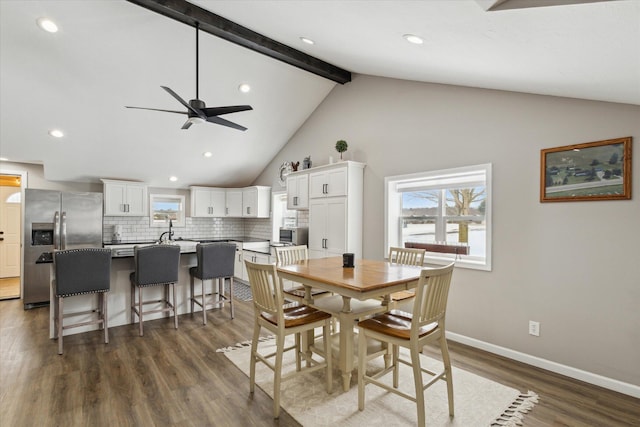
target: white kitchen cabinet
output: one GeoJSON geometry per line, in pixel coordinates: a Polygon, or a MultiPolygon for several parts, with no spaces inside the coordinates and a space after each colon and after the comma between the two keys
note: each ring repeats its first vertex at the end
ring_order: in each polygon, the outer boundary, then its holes
{"type": "Polygon", "coordinates": [[[226,189],[222,188],[204,187],[190,186],[191,193],[191,217],[222,217],[226,216],[226,189]]]}
{"type": "Polygon", "coordinates": [[[301,172],[288,175],[286,180],[287,190],[287,209],[294,210],[307,210],[309,207],[309,174],[306,172],[301,172]]]}
{"type": "Polygon", "coordinates": [[[309,199],[339,196],[345,196],[348,192],[348,177],[349,168],[348,164],[354,162],[343,162],[318,168],[314,168],[309,174],[309,199]]]}
{"type": "Polygon", "coordinates": [[[125,181],[121,181],[102,179],[104,186],[104,216],[148,216],[147,187],[144,183],[125,181]]]}
{"type": "Polygon", "coordinates": [[[265,218],[269,218],[270,214],[270,201],[271,187],[265,186],[254,186],[245,188],[242,191],[242,217],[265,218]]]}
{"type": "Polygon", "coordinates": [[[244,280],[243,277],[243,272],[245,271],[243,253],[243,249],[242,251],[243,246],[241,242],[235,242],[237,247],[234,265],[234,277],[244,280]]]}
{"type": "Polygon", "coordinates": [[[270,254],[254,252],[254,251],[243,250],[242,274],[241,278],[245,281],[249,280],[244,260],[249,260],[250,262],[262,264],[268,264],[272,262],[270,254]]]}
{"type": "Polygon", "coordinates": [[[347,252],[354,253],[356,258],[362,258],[363,216],[363,198],[364,164],[349,161],[327,166],[325,171],[321,171],[327,181],[329,187],[340,188],[339,196],[331,196],[331,191],[323,193],[318,197],[311,198],[311,184],[314,174],[319,177],[321,173],[310,172],[309,227],[308,245],[310,258],[317,258],[333,256],[339,256],[347,252]],[[331,176],[334,176],[334,185],[331,184],[331,176]]]}
{"type": "Polygon", "coordinates": [[[226,207],[225,216],[230,217],[242,217],[243,207],[243,189],[226,189],[226,207]]]}

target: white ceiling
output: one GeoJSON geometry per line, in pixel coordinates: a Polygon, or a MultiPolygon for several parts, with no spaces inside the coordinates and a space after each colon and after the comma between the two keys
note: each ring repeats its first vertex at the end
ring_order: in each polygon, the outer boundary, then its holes
{"type": "MultiPolygon", "coordinates": [[[[102,177],[145,181],[155,187],[186,187],[190,185],[243,186],[252,182],[333,88],[335,83],[204,33],[200,33],[200,98],[210,106],[250,104],[255,110],[223,116],[248,128],[246,133],[213,124],[194,125],[188,130],[180,130],[185,117],[177,114],[126,109],[125,105],[177,110],[184,109],[159,86],[168,86],[187,100],[195,97],[195,33],[193,28],[125,1],[34,1],[0,0],[0,156],[12,161],[44,163],[46,179],[92,181],[102,177]],[[54,35],[37,28],[36,19],[45,16],[56,20],[61,30],[54,35]],[[56,140],[46,133],[52,128],[61,128],[67,136],[56,140]],[[253,91],[244,95],[236,89],[241,82],[250,82],[253,91]],[[208,160],[201,155],[207,150],[215,154],[208,160]],[[170,174],[180,178],[175,184],[168,181],[170,174]]],[[[627,0],[487,12],[474,0],[383,1],[204,1],[195,3],[238,24],[356,74],[367,74],[394,78],[640,105],[640,0],[627,0]],[[408,33],[419,35],[426,41],[421,45],[410,45],[401,36],[408,33]],[[313,47],[300,42],[301,35],[316,40],[313,47]]]]}

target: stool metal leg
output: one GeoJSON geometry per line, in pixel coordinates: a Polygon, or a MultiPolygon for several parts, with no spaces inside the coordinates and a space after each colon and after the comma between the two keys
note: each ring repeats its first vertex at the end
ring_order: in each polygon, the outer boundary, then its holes
{"type": "Polygon", "coordinates": [[[108,322],[107,295],[106,291],[101,293],[102,305],[101,313],[102,315],[102,325],[104,329],[104,331],[105,343],[109,343],[108,326],[108,322]]]}
{"type": "Polygon", "coordinates": [[[58,302],[57,305],[57,324],[58,346],[58,354],[61,355],[63,354],[63,297],[57,297],[58,302]]]}
{"type": "Polygon", "coordinates": [[[173,293],[173,305],[174,319],[175,329],[178,329],[177,307],[177,301],[175,283],[172,283],[171,286],[173,293]]]}

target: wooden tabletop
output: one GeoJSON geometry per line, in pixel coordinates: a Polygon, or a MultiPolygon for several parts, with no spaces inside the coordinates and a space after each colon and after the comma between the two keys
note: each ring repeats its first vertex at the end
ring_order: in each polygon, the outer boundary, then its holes
{"type": "Polygon", "coordinates": [[[309,280],[325,283],[331,286],[343,288],[352,292],[368,293],[374,291],[378,291],[399,285],[405,285],[418,280],[420,275],[421,267],[392,264],[386,261],[378,260],[361,259],[355,260],[355,268],[343,268],[342,257],[330,257],[328,258],[311,259],[292,264],[278,267],[279,272],[309,280]]]}

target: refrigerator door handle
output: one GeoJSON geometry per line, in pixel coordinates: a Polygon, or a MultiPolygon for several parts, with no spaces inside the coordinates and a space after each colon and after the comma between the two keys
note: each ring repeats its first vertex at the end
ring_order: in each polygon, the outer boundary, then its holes
{"type": "Polygon", "coordinates": [[[59,211],[56,211],[54,215],[54,236],[53,243],[54,249],[60,249],[60,216],[59,211]]]}
{"type": "Polygon", "coordinates": [[[66,212],[62,212],[61,216],[60,227],[61,232],[60,233],[60,249],[64,250],[66,247],[67,235],[66,231],[67,226],[66,221],[66,212]]]}

